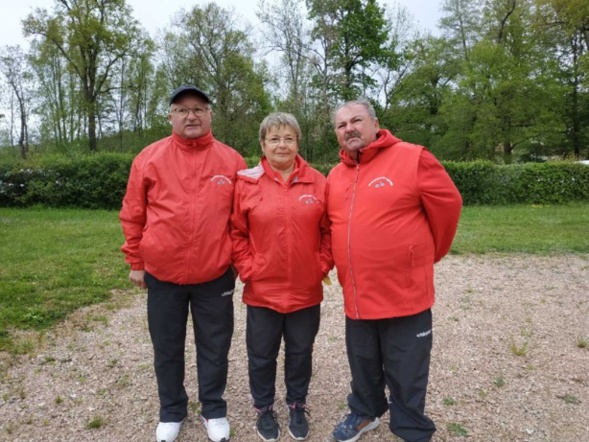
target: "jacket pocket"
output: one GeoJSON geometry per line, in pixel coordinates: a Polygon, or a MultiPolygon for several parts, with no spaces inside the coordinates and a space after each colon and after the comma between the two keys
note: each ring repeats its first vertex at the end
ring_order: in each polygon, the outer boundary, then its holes
{"type": "Polygon", "coordinates": [[[266,267],[266,261],[263,255],[257,252],[254,256],[252,265],[252,269],[250,277],[248,279],[252,280],[259,279],[259,276],[262,274],[266,267]]]}

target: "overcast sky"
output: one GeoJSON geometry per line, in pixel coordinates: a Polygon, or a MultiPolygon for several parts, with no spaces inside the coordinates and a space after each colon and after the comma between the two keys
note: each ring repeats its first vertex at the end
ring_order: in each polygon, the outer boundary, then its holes
{"type": "MultiPolygon", "coordinates": [[[[21,21],[36,8],[44,8],[51,12],[55,3],[54,0],[0,0],[0,46],[20,44],[24,48],[29,47],[22,35],[21,21]]],[[[134,9],[134,16],[153,37],[157,29],[163,28],[169,25],[171,17],[182,8],[189,9],[196,4],[204,5],[210,1],[203,0],[127,0],[127,3],[134,9]]],[[[406,7],[415,20],[418,27],[422,29],[427,29],[434,32],[440,15],[441,0],[380,0],[379,4],[386,4],[389,8],[397,3],[406,7]]],[[[258,0],[216,0],[217,4],[226,9],[232,8],[252,25],[257,23],[255,12],[257,8],[258,0]]]]}

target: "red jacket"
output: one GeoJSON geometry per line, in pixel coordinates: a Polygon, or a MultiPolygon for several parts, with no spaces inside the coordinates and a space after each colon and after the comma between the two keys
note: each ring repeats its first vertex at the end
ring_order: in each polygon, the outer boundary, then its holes
{"type": "Polygon", "coordinates": [[[229,234],[229,220],[232,206],[234,185],[237,171],[247,167],[244,160],[236,151],[214,139],[211,133],[195,139],[186,139],[174,133],[169,137],[160,140],[145,148],[133,161],[120,218],[126,240],[121,250],[133,270],[145,270],[160,280],[180,284],[195,284],[212,280],[222,275],[231,264],[231,242],[229,234]]]}
{"type": "Polygon", "coordinates": [[[352,160],[344,151],[340,152],[341,163],[332,169],[328,177],[327,192],[327,209],[331,224],[333,256],[339,279],[343,289],[346,315],[353,319],[379,319],[413,315],[429,309],[434,303],[433,267],[449,250],[457,228],[462,202],[459,192],[441,164],[423,147],[403,142],[396,138],[388,130],[380,130],[376,141],[361,149],[359,162],[352,160]]]}
{"type": "Polygon", "coordinates": [[[231,233],[233,242],[235,266],[244,282],[243,302],[249,305],[269,308],[282,313],[288,313],[318,304],[323,300],[322,278],[332,267],[329,226],[325,212],[324,196],[326,179],[322,174],[309,166],[301,157],[297,155],[295,169],[285,184],[262,157],[261,166],[239,172],[235,192],[231,233]]]}

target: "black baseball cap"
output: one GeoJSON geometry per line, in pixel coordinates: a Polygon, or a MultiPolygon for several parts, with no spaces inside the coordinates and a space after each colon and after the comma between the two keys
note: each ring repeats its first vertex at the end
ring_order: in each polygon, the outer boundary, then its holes
{"type": "Polygon", "coordinates": [[[175,89],[172,93],[170,99],[169,104],[171,105],[181,96],[188,93],[192,93],[197,95],[203,99],[203,100],[210,105],[211,101],[207,94],[195,86],[188,84],[184,84],[175,89]]]}

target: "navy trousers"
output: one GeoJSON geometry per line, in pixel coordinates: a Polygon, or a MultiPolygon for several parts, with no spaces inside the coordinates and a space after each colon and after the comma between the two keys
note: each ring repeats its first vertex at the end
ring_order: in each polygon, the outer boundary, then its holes
{"type": "Polygon", "coordinates": [[[277,359],[283,337],[285,353],[284,380],[286,387],[286,401],[288,405],[296,403],[305,404],[312,373],[312,356],[314,341],[319,328],[320,318],[320,304],[290,313],[283,314],[267,308],[247,306],[247,325],[246,338],[248,357],[248,365],[250,388],[255,408],[262,409],[273,405],[275,397],[275,385],[277,369],[277,359]]]}
{"type": "Polygon", "coordinates": [[[145,279],[148,289],[147,307],[149,330],[154,350],[154,364],[160,402],[160,422],[179,422],[187,416],[188,396],[184,387],[185,369],[185,348],[186,328],[189,309],[192,317],[196,346],[198,393],[202,414],[206,419],[225,417],[227,412],[227,406],[223,396],[226,387],[228,368],[228,357],[234,325],[233,296],[235,281],[231,267],[221,277],[205,283],[190,285],[181,285],[160,281],[146,272],[145,279]]]}
{"type": "Polygon", "coordinates": [[[381,417],[389,408],[390,412],[390,431],[407,442],[429,442],[436,428],[432,420],[424,414],[432,343],[432,318],[431,309],[415,315],[404,317],[376,320],[354,320],[346,317],[346,345],[352,377],[350,394],[348,398],[349,409],[361,416],[381,417]],[[389,389],[390,396],[387,401],[385,386],[389,389]]]}

